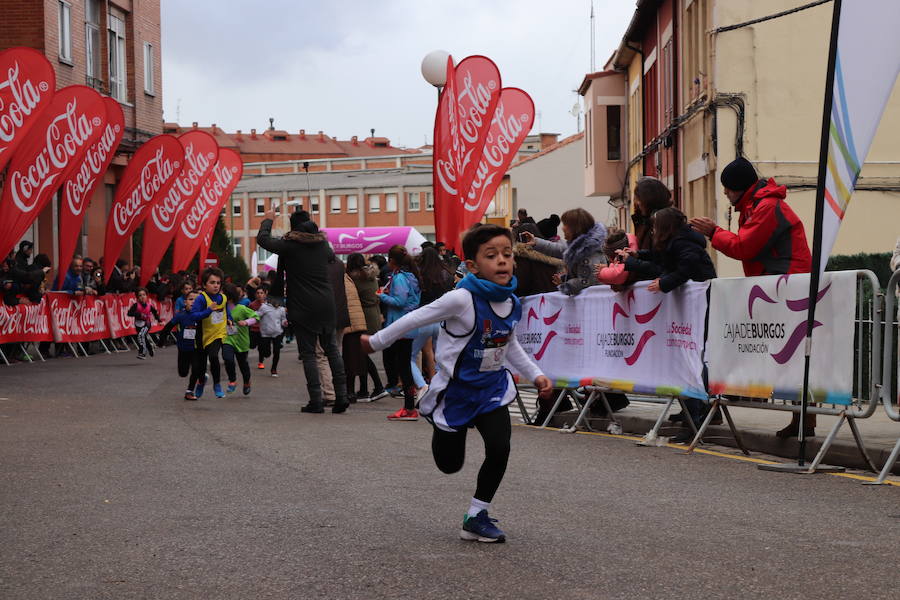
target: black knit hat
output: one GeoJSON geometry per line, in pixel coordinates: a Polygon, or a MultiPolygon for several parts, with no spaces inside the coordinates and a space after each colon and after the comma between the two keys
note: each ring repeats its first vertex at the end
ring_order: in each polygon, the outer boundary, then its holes
{"type": "Polygon", "coordinates": [[[727,165],[722,171],[720,178],[722,185],[727,189],[735,191],[743,191],[748,189],[758,181],[758,176],[752,164],[745,158],[739,157],[727,165]]]}

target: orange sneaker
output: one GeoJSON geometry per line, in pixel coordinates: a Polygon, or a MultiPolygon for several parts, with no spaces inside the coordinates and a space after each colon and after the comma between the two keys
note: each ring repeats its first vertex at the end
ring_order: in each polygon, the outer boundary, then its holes
{"type": "Polygon", "coordinates": [[[260,362],[259,362],[257,366],[257,368],[261,370],[264,369],[265,369],[265,367],[264,363],[260,362]]]}
{"type": "Polygon", "coordinates": [[[417,409],[408,410],[404,408],[402,408],[392,414],[387,416],[387,419],[394,421],[417,421],[419,417],[417,409]]]}

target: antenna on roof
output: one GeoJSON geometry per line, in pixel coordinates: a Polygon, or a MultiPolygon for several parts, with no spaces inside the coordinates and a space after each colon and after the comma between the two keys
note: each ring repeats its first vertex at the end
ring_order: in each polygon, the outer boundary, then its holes
{"type": "Polygon", "coordinates": [[[371,130],[370,128],[371,137],[373,137],[374,139],[375,130],[373,127],[371,130]]]}
{"type": "Polygon", "coordinates": [[[270,124],[269,130],[274,130],[274,118],[271,117],[268,119],[270,124]]]}

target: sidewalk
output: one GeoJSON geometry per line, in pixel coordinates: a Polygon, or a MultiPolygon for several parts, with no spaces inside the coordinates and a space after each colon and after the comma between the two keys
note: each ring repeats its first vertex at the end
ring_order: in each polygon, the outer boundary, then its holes
{"type": "MultiPolygon", "coordinates": [[[[730,412],[748,450],[796,460],[800,448],[796,438],[781,440],[774,434],[791,420],[791,413],[772,410],[731,407],[730,412]]],[[[889,454],[900,435],[900,422],[892,421],[885,412],[881,406],[871,418],[856,420],[864,446],[878,469],[882,469],[889,454]]],[[[663,406],[659,404],[641,402],[632,398],[631,405],[615,414],[625,433],[643,435],[651,430],[663,406]]],[[[845,422],[825,457],[824,463],[858,469],[868,469],[855,443],[849,425],[845,422]]],[[[838,417],[818,414],[816,437],[807,440],[808,461],[813,459],[838,417]]],[[[710,425],[704,438],[707,442],[737,448],[726,422],[721,425],[710,425]]],[[[558,427],[574,423],[578,413],[573,410],[553,416],[552,425],[558,427]]],[[[680,429],[679,425],[673,425],[665,419],[659,436],[674,436],[680,429]]],[[[604,418],[590,418],[591,427],[599,431],[605,431],[609,421],[604,418]]],[[[529,410],[533,413],[534,399],[523,397],[529,410]]],[[[900,475],[900,460],[892,469],[893,474],[900,475]]],[[[671,412],[677,412],[679,408],[676,402],[671,412]]]]}

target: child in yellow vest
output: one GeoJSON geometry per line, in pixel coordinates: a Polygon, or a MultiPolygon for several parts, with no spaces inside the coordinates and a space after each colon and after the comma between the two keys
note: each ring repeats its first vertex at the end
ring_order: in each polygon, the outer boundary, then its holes
{"type": "MultiPolygon", "coordinates": [[[[219,268],[206,268],[201,275],[201,282],[203,289],[194,301],[191,310],[191,317],[198,325],[196,360],[200,361],[198,372],[204,372],[207,360],[214,385],[214,390],[216,398],[222,398],[226,395],[220,384],[221,368],[219,357],[223,343],[227,335],[227,327],[232,322],[225,296],[220,292],[224,276],[219,268]]],[[[203,383],[198,383],[195,392],[197,398],[201,397],[203,392],[203,383]]]]}

